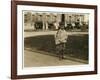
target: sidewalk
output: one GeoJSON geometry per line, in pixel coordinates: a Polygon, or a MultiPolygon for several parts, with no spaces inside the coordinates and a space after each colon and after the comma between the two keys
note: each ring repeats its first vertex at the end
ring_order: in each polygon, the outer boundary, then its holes
{"type": "Polygon", "coordinates": [[[60,58],[53,56],[47,55],[39,53],[40,52],[35,52],[27,50],[24,50],[24,54],[25,52],[24,57],[24,66],[27,67],[33,67],[46,66],[57,66],[70,65],[80,65],[84,64],[84,63],[76,61],[77,60],[71,60],[71,57],[70,59],[68,58],[61,60],[58,59],[60,58]]]}
{"type": "MultiPolygon", "coordinates": [[[[41,35],[52,35],[56,34],[57,31],[33,31],[29,32],[24,32],[24,37],[28,37],[41,35]]],[[[75,35],[88,34],[88,32],[67,32],[68,35],[75,35]]]]}

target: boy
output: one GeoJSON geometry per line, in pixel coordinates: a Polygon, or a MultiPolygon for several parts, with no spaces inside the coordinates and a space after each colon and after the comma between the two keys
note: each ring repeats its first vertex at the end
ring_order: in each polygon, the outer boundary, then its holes
{"type": "Polygon", "coordinates": [[[67,37],[67,33],[64,28],[64,24],[61,24],[55,36],[55,40],[56,48],[56,52],[58,53],[59,57],[59,59],[64,59],[64,53],[65,49],[66,45],[65,47],[67,41],[68,35],[67,37]]]}

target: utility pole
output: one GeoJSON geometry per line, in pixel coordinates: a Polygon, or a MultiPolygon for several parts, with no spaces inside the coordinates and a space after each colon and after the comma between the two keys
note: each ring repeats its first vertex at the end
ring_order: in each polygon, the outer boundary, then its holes
{"type": "Polygon", "coordinates": [[[65,14],[62,14],[61,17],[61,25],[63,23],[65,27],[65,14]]]}
{"type": "Polygon", "coordinates": [[[62,22],[64,23],[65,21],[65,16],[66,15],[62,14],[61,21],[62,22]]]}

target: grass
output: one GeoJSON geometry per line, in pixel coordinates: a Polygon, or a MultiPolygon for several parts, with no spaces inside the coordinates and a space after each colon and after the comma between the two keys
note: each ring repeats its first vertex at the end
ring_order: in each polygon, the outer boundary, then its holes
{"type": "MultiPolygon", "coordinates": [[[[66,48],[65,55],[68,55],[72,57],[84,60],[88,60],[88,35],[70,35],[68,38],[68,42],[66,44],[66,48]]],[[[55,44],[54,35],[43,35],[41,36],[29,37],[24,39],[24,48],[28,48],[32,49],[30,50],[35,49],[39,51],[44,51],[49,53],[50,55],[53,54],[57,55],[55,51],[55,44]]],[[[44,54],[43,52],[42,54],[44,54]]]]}

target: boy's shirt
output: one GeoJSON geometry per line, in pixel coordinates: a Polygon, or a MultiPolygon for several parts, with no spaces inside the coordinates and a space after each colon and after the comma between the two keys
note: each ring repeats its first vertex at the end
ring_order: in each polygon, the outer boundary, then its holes
{"type": "Polygon", "coordinates": [[[58,44],[62,43],[66,43],[68,36],[67,37],[67,32],[64,30],[60,30],[62,29],[58,30],[55,36],[55,43],[58,44]]]}

